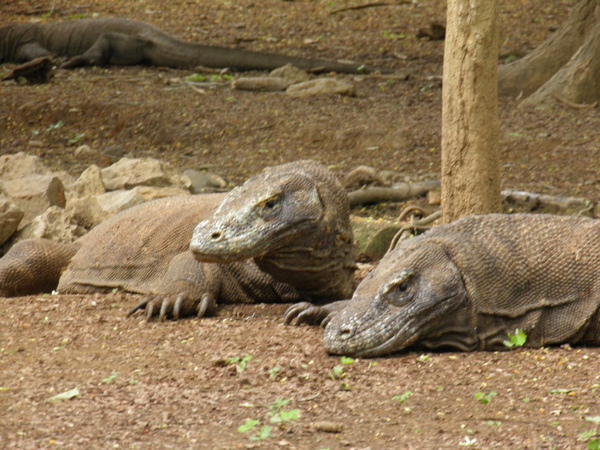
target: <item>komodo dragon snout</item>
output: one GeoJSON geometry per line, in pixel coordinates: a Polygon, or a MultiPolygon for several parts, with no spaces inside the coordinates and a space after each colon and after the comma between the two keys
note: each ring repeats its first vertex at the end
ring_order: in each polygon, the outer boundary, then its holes
{"type": "Polygon", "coordinates": [[[280,173],[267,169],[262,176],[249,179],[246,183],[231,192],[212,217],[203,221],[195,228],[190,248],[197,260],[208,262],[229,262],[235,260],[259,257],[283,247],[288,247],[322,225],[325,208],[312,178],[301,172],[280,173]]]}
{"type": "Polygon", "coordinates": [[[443,317],[467,306],[467,293],[459,271],[442,247],[435,243],[422,243],[391,252],[382,259],[378,267],[360,284],[353,297],[349,306],[331,319],[325,330],[324,343],[326,350],[330,353],[366,357],[383,355],[398,351],[423,340],[434,338],[441,343],[446,333],[452,334],[452,330],[445,330],[443,317]]]}

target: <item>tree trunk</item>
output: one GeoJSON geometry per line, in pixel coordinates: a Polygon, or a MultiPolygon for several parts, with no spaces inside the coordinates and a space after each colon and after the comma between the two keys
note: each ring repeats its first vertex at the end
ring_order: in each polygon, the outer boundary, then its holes
{"type": "Polygon", "coordinates": [[[501,211],[500,180],[500,163],[498,137],[499,133],[499,124],[497,108],[497,73],[498,43],[497,20],[498,15],[497,0],[448,0],[447,29],[443,69],[442,146],[442,203],[443,221],[447,223],[467,215],[501,211]]]}
{"type": "Polygon", "coordinates": [[[538,48],[522,59],[506,65],[501,65],[499,71],[499,93],[503,95],[528,97],[524,104],[528,105],[545,106],[555,103],[557,95],[572,103],[590,103],[600,100],[600,6],[596,0],[582,0],[574,8],[568,19],[556,33],[538,48]]]}

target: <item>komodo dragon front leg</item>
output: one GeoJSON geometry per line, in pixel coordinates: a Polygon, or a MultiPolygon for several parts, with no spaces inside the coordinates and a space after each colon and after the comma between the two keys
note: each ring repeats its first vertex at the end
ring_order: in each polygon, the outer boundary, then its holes
{"type": "Polygon", "coordinates": [[[247,261],[224,264],[203,263],[196,260],[190,252],[185,252],[173,258],[166,272],[156,289],[156,294],[147,295],[128,313],[128,317],[143,309],[148,320],[158,314],[160,320],[171,318],[177,321],[180,317],[191,316],[202,317],[213,314],[217,307],[217,299],[226,304],[267,302],[265,303],[286,303],[299,301],[301,297],[293,287],[284,283],[278,283],[268,274],[259,270],[252,261],[247,261]]]}

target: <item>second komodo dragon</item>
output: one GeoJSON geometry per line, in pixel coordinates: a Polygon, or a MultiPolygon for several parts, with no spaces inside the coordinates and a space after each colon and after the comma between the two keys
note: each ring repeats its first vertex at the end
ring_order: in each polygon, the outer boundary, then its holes
{"type": "Polygon", "coordinates": [[[153,201],[124,211],[99,225],[73,244],[68,245],[37,239],[17,243],[0,261],[0,296],[26,295],[58,289],[59,293],[87,294],[109,292],[115,288],[146,296],[134,310],[145,309],[148,318],[158,314],[161,319],[193,315],[201,316],[214,311],[217,303],[289,302],[301,300],[327,301],[349,298],[351,294],[355,254],[346,193],[334,175],[321,164],[311,161],[300,161],[269,168],[226,195],[221,194],[175,197],[153,201]],[[222,262],[223,264],[199,262],[197,258],[222,262]]]}
{"type": "Polygon", "coordinates": [[[365,70],[362,65],[323,60],[317,60],[185,42],[152,25],[139,21],[117,18],[75,20],[56,23],[29,23],[8,25],[0,28],[0,63],[11,62],[24,63],[40,57],[55,56],[70,58],[62,65],[66,68],[93,65],[132,65],[143,64],[176,68],[189,68],[200,66],[211,68],[229,68],[242,71],[251,70],[270,70],[289,64],[308,70],[334,71],[344,73],[357,73],[365,70]]]}
{"type": "Polygon", "coordinates": [[[466,218],[432,230],[414,239],[406,240],[382,259],[376,269],[367,276],[358,287],[350,301],[318,307],[302,304],[292,306],[287,318],[328,320],[324,335],[325,348],[329,353],[366,357],[381,356],[412,347],[432,349],[449,348],[462,351],[507,349],[503,342],[519,328],[527,335],[526,346],[537,347],[561,344],[600,345],[600,221],[587,218],[524,214],[518,215],[491,214],[466,218]]]}

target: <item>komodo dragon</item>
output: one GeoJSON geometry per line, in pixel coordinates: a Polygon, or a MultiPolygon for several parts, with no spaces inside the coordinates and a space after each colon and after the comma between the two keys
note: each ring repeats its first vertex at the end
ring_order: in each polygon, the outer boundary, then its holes
{"type": "Polygon", "coordinates": [[[454,223],[436,228],[414,239],[406,240],[382,259],[377,267],[358,287],[350,301],[310,309],[306,304],[292,310],[288,319],[302,311],[324,318],[323,310],[331,312],[324,334],[324,346],[329,353],[370,357],[385,355],[413,346],[430,349],[447,348],[463,351],[506,349],[503,343],[518,327],[527,335],[526,346],[533,347],[561,344],[600,345],[600,221],[592,219],[543,215],[492,215],[467,217],[454,223]]]}
{"type": "Polygon", "coordinates": [[[349,298],[351,294],[355,255],[346,194],[340,183],[327,168],[313,161],[300,161],[269,168],[226,195],[220,194],[175,197],[149,202],[127,210],[102,223],[70,246],[39,239],[17,243],[0,261],[0,296],[24,295],[51,290],[58,284],[58,292],[81,294],[109,292],[115,288],[146,296],[133,311],[145,308],[148,318],[158,314],[161,319],[214,312],[217,303],[287,302],[303,299],[327,301],[349,298]],[[199,262],[189,248],[193,234],[193,252],[205,241],[219,244],[220,250],[212,251],[211,260],[232,261],[226,264],[199,262]],[[230,230],[238,237],[234,240],[229,239],[230,230]]]}
{"type": "Polygon", "coordinates": [[[10,25],[0,28],[0,63],[11,62],[23,63],[44,56],[58,56],[70,58],[62,66],[68,68],[90,65],[129,65],[144,64],[177,68],[201,66],[212,68],[229,68],[239,70],[271,70],[290,63],[300,68],[348,73],[357,73],[363,71],[363,66],[332,61],[308,59],[222,47],[203,45],[185,42],[174,37],[152,25],[138,21],[115,18],[78,20],[56,23],[33,23],[10,25]]]}

